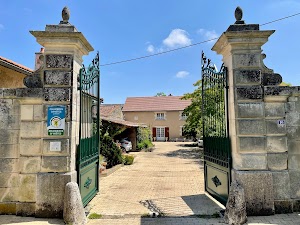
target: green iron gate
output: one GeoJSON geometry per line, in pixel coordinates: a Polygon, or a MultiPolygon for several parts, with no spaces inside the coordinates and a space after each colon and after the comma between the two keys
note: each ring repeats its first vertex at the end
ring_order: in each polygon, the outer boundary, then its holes
{"type": "Polygon", "coordinates": [[[215,65],[210,61],[212,60],[206,58],[202,51],[202,109],[204,156],[205,182],[205,190],[224,205],[226,202],[228,197],[231,178],[231,155],[229,134],[227,98],[228,100],[227,68],[223,66],[223,64],[219,72],[215,65]]]}
{"type": "Polygon", "coordinates": [[[80,118],[79,135],[80,139],[77,154],[77,160],[78,182],[81,195],[84,207],[86,206],[91,199],[96,195],[99,189],[99,173],[100,135],[99,130],[100,120],[99,115],[100,117],[100,81],[99,58],[99,52],[87,69],[83,64],[79,74],[79,83],[78,88],[80,92],[80,118]]]}

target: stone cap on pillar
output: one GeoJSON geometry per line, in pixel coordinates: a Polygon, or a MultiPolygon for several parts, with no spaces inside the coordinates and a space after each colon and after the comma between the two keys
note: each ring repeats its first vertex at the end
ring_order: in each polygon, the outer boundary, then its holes
{"type": "Polygon", "coordinates": [[[45,52],[55,52],[55,49],[66,48],[70,51],[72,49],[76,49],[76,53],[82,55],[80,56],[86,55],[90,52],[94,50],[94,49],[81,32],[78,32],[74,25],[69,24],[70,13],[69,9],[65,6],[62,11],[62,21],[57,25],[46,25],[45,31],[29,31],[36,38],[38,43],[45,47],[45,52]]]}
{"type": "Polygon", "coordinates": [[[219,38],[212,48],[212,50],[220,54],[227,50],[231,50],[235,49],[244,50],[251,48],[251,50],[260,50],[262,45],[266,43],[268,39],[276,30],[265,30],[263,31],[259,30],[259,24],[246,24],[242,19],[243,12],[241,8],[237,7],[235,11],[235,16],[236,20],[235,24],[229,26],[229,27],[219,38]]]}
{"type": "Polygon", "coordinates": [[[255,30],[259,30],[259,24],[246,24],[242,19],[243,15],[243,11],[242,11],[241,7],[238,6],[235,11],[235,15],[236,21],[234,24],[229,26],[227,30],[228,31],[245,31],[249,30],[253,31],[255,30]]]}

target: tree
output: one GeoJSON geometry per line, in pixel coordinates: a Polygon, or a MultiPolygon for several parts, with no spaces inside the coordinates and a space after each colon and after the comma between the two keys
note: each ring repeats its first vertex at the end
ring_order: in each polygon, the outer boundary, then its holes
{"type": "Polygon", "coordinates": [[[194,139],[202,134],[202,119],[201,121],[202,113],[202,91],[201,89],[202,81],[200,80],[193,84],[196,88],[193,93],[186,93],[181,99],[186,100],[190,99],[191,100],[191,104],[187,107],[185,108],[184,113],[188,116],[186,120],[186,124],[184,126],[183,131],[183,135],[186,137],[193,137],[194,139]]]}
{"type": "Polygon", "coordinates": [[[163,92],[158,92],[155,96],[157,97],[161,96],[165,96],[167,95],[163,92]]]}
{"type": "Polygon", "coordinates": [[[185,100],[189,99],[192,101],[190,105],[184,109],[184,113],[188,115],[186,122],[183,129],[183,135],[186,137],[191,137],[195,138],[203,135],[203,127],[202,120],[206,121],[205,126],[205,134],[208,134],[212,136],[218,136],[223,134],[226,126],[225,122],[224,99],[224,89],[220,89],[219,85],[212,85],[205,90],[205,115],[203,119],[202,116],[202,84],[202,80],[200,80],[193,84],[196,88],[194,92],[186,94],[181,98],[185,100]]]}

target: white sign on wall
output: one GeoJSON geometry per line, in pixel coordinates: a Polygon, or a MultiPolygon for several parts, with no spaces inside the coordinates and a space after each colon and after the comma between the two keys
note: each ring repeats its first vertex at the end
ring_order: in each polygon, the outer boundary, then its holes
{"type": "Polygon", "coordinates": [[[50,142],[50,151],[55,152],[60,152],[61,150],[61,142],[57,141],[58,142],[50,142]]]}

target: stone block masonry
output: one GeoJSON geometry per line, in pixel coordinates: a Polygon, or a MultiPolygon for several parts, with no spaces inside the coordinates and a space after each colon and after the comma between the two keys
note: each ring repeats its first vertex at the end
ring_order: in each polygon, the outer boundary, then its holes
{"type": "Polygon", "coordinates": [[[242,185],[245,191],[247,215],[270,215],[276,213],[288,213],[299,210],[300,190],[300,117],[300,87],[284,87],[279,85],[282,81],[282,77],[265,66],[263,61],[267,55],[262,54],[262,46],[274,32],[273,30],[261,31],[258,25],[245,23],[240,20],[233,24],[221,36],[212,49],[223,56],[223,61],[228,70],[229,90],[228,96],[229,108],[229,128],[232,152],[232,178],[242,185]]]}
{"type": "Polygon", "coordinates": [[[69,24],[47,25],[45,31],[30,31],[45,49],[40,55],[39,67],[32,75],[25,77],[24,84],[28,88],[0,89],[0,210],[0,214],[14,214],[24,216],[51,217],[62,217],[63,209],[63,200],[65,185],[69,182],[77,182],[76,161],[76,147],[79,141],[79,131],[78,127],[79,119],[79,93],[77,89],[77,78],[82,62],[82,56],[88,54],[93,49],[81,32],[77,31],[75,27],[69,24]],[[49,109],[57,106],[65,108],[65,127],[62,135],[50,135],[47,130],[50,113],[49,109]]]}

